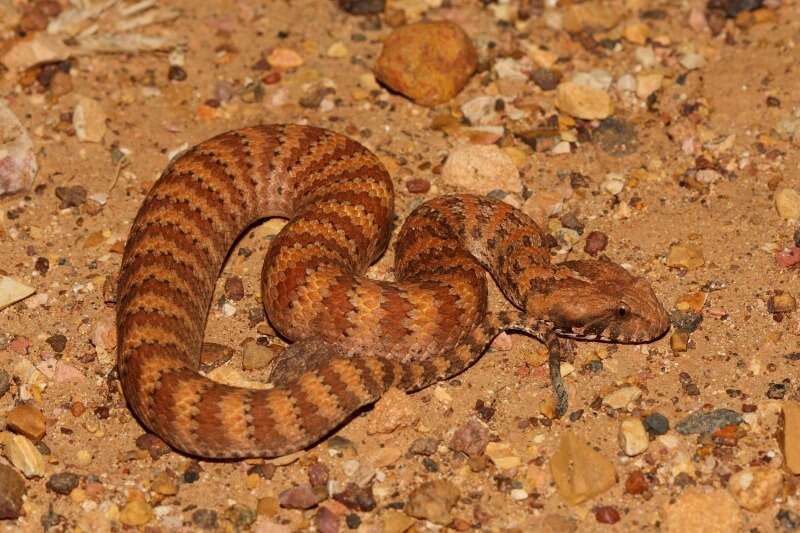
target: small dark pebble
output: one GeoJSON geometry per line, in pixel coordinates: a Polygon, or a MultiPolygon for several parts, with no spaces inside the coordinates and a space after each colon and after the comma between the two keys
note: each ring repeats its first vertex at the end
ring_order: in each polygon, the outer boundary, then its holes
{"type": "Polygon", "coordinates": [[[321,507],[318,511],[315,518],[317,529],[320,533],[337,533],[339,530],[339,516],[326,507],[321,507]]]}
{"type": "Polygon", "coordinates": [[[55,192],[56,195],[61,201],[59,208],[62,209],[73,207],[77,207],[85,203],[87,196],[87,191],[83,186],[78,185],[72,186],[63,187],[65,186],[56,187],[55,192]]]}
{"type": "Polygon", "coordinates": [[[413,441],[409,449],[410,454],[415,455],[430,456],[437,452],[438,444],[438,440],[432,437],[421,437],[413,441]]]}
{"type": "Polygon", "coordinates": [[[739,14],[746,11],[752,11],[759,8],[763,5],[763,0],[710,0],[707,5],[708,10],[722,10],[728,18],[734,18],[739,14]]]}
{"type": "Polygon", "coordinates": [[[471,457],[476,457],[482,455],[489,441],[489,432],[487,428],[477,420],[471,418],[468,422],[456,429],[448,446],[455,451],[464,453],[471,457]]]}
{"type": "Polygon", "coordinates": [[[44,456],[48,456],[52,453],[50,449],[44,441],[40,441],[35,445],[37,450],[44,456]]]}
{"type": "Polygon", "coordinates": [[[747,413],[753,413],[757,411],[757,405],[753,404],[742,404],[741,408],[742,412],[747,413]]]}
{"type": "Polygon", "coordinates": [[[6,370],[0,369],[0,397],[1,399],[10,388],[11,378],[9,374],[6,370]]]}
{"type": "Polygon", "coordinates": [[[601,359],[595,359],[590,361],[583,366],[583,370],[587,372],[594,373],[598,373],[602,371],[604,367],[601,359]]]}
{"type": "Polygon", "coordinates": [[[171,81],[185,81],[187,78],[187,74],[185,70],[181,67],[177,65],[170,65],[168,72],[168,79],[171,81]]]}
{"type": "Polygon", "coordinates": [[[62,515],[55,512],[50,508],[47,512],[43,514],[40,520],[40,524],[42,525],[43,531],[47,532],[53,528],[61,524],[66,524],[67,520],[65,516],[62,515]]]}
{"type": "Polygon", "coordinates": [[[722,427],[735,424],[736,426],[742,422],[742,418],[740,414],[730,409],[718,409],[711,412],[697,411],[680,421],[676,426],[676,430],[680,433],[685,435],[690,434],[698,434],[711,433],[722,427]]]}
{"type": "Polygon", "coordinates": [[[229,361],[235,353],[234,349],[228,346],[222,344],[210,342],[203,342],[200,355],[200,365],[201,369],[207,372],[216,368],[229,361]]]}
{"type": "Polygon", "coordinates": [[[487,405],[483,400],[479,399],[476,402],[476,403],[474,408],[482,420],[488,422],[494,417],[496,410],[494,407],[487,405]]]}
{"type": "Polygon", "coordinates": [[[348,483],[343,491],[334,495],[333,499],[353,510],[359,510],[363,512],[371,511],[375,508],[376,504],[373,493],[372,484],[362,488],[353,483],[348,483]]]}
{"type": "Polygon", "coordinates": [[[161,439],[157,436],[151,433],[145,433],[136,439],[135,443],[137,448],[148,451],[152,459],[156,460],[160,457],[170,452],[169,446],[161,439]]]}
{"type": "Polygon", "coordinates": [[[590,187],[591,180],[585,175],[578,172],[570,172],[570,184],[573,189],[584,188],[590,187]]]}
{"type": "Polygon", "coordinates": [[[793,237],[794,245],[800,247],[800,227],[798,227],[795,231],[793,237]]]}
{"type": "Polygon", "coordinates": [[[357,529],[361,524],[361,519],[357,514],[351,513],[345,517],[345,523],[349,529],[357,529]]]}
{"type": "Polygon", "coordinates": [[[329,468],[324,463],[316,462],[308,467],[307,473],[310,485],[315,488],[326,486],[330,478],[329,468]]]}
{"type": "Polygon", "coordinates": [[[742,391],[738,389],[728,388],[727,390],[726,388],[726,393],[730,398],[734,398],[741,397],[742,395],[742,391]]]}
{"type": "Polygon", "coordinates": [[[184,483],[189,484],[193,483],[199,480],[200,474],[203,470],[199,463],[193,461],[188,465],[184,471],[182,478],[184,483]]]}
{"type": "Polygon", "coordinates": [[[692,486],[696,484],[696,481],[692,477],[692,476],[685,472],[680,472],[673,480],[674,485],[680,488],[683,488],[688,486],[692,486]]]}
{"type": "Polygon", "coordinates": [[[271,480],[276,472],[277,468],[274,464],[268,463],[263,464],[255,465],[246,470],[248,475],[255,474],[265,480],[271,480]]]}
{"type": "Polygon", "coordinates": [[[22,512],[23,500],[26,490],[26,485],[22,476],[9,466],[0,463],[0,495],[0,520],[18,518],[22,512]]]}
{"type": "Polygon", "coordinates": [[[50,267],[49,260],[45,257],[38,257],[35,262],[34,268],[39,274],[44,275],[49,271],[49,265],[50,267]]]}
{"type": "Polygon", "coordinates": [[[338,3],[341,9],[353,15],[359,15],[378,14],[383,12],[385,7],[385,0],[339,0],[338,3]]]}
{"type": "Polygon", "coordinates": [[[61,495],[68,495],[78,486],[80,479],[79,475],[69,472],[62,472],[51,475],[46,484],[46,488],[51,491],[61,495]]]}
{"type": "Polygon", "coordinates": [[[602,506],[594,508],[594,511],[597,522],[605,524],[614,524],[618,522],[621,518],[619,513],[615,507],[611,506],[602,506]]]}
{"type": "Polygon", "coordinates": [[[769,399],[783,399],[788,391],[788,387],[786,383],[770,383],[766,394],[769,399]]]}
{"type": "Polygon", "coordinates": [[[235,504],[228,508],[224,513],[223,518],[235,526],[235,531],[240,531],[247,530],[248,527],[256,521],[257,517],[255,510],[241,504],[235,504]]]}
{"type": "Polygon", "coordinates": [[[644,417],[644,425],[649,434],[656,436],[666,434],[669,430],[670,425],[668,418],[659,413],[653,413],[644,417]]]}
{"type": "Polygon", "coordinates": [[[773,96],[769,96],[768,98],[767,96],[766,103],[767,107],[778,108],[781,106],[781,102],[778,98],[773,96]]]}
{"type": "Polygon", "coordinates": [[[571,422],[575,422],[581,419],[583,415],[584,411],[583,409],[579,409],[579,410],[574,411],[569,415],[569,419],[571,422]]]}
{"type": "Polygon", "coordinates": [[[800,528],[800,514],[797,513],[788,509],[780,509],[775,518],[779,525],[779,526],[788,531],[792,531],[800,528]]]}
{"type": "Polygon", "coordinates": [[[233,276],[226,279],[224,287],[225,296],[228,300],[235,301],[239,301],[243,299],[244,295],[244,287],[242,279],[237,276],[233,276]]]}
{"type": "Polygon", "coordinates": [[[689,311],[683,311],[675,310],[669,314],[670,321],[675,328],[689,333],[694,332],[704,320],[702,314],[689,311]]]}
{"type": "Polygon", "coordinates": [[[557,72],[543,68],[537,68],[532,74],[532,78],[534,82],[538,86],[545,91],[553,91],[558,85],[560,80],[560,76],[557,72]]]}
{"type": "Polygon", "coordinates": [[[432,459],[428,457],[424,457],[422,460],[423,465],[428,472],[434,473],[439,471],[439,466],[437,462],[432,459]]]}
{"type": "Polygon", "coordinates": [[[216,511],[202,508],[195,510],[192,514],[192,522],[198,527],[202,529],[209,530],[216,529],[218,526],[218,516],[216,511]]]}
{"type": "Polygon", "coordinates": [[[315,109],[319,107],[326,93],[320,90],[316,90],[309,94],[301,97],[298,102],[301,107],[309,109],[315,109]]]}
{"type": "Polygon", "coordinates": [[[584,251],[590,255],[594,256],[606,249],[608,242],[608,237],[605,233],[598,231],[592,231],[587,236],[584,251]]]}
{"type": "Polygon", "coordinates": [[[611,118],[602,121],[598,127],[592,133],[592,137],[593,141],[599,144],[603,150],[613,155],[625,155],[630,154],[636,151],[637,145],[636,131],[633,125],[620,119],[611,118]]]}
{"type": "Polygon", "coordinates": [[[563,226],[570,229],[575,230],[580,236],[583,232],[585,227],[584,223],[580,221],[576,215],[572,212],[568,212],[560,217],[560,221],[563,226]]]}
{"type": "Polygon", "coordinates": [[[57,353],[62,353],[66,347],[67,339],[63,334],[56,334],[51,336],[46,339],[47,344],[57,353]]]}

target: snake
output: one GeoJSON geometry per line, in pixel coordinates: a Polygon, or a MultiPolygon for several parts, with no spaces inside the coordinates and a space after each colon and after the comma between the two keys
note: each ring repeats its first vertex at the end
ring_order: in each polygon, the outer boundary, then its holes
{"type": "Polygon", "coordinates": [[[464,194],[440,195],[417,206],[400,227],[394,251],[393,279],[373,279],[364,273],[388,248],[395,218],[393,181],[379,158],[356,140],[326,129],[305,125],[271,124],[228,131],[200,143],[171,160],[147,194],[131,226],[122,257],[117,290],[117,372],[128,407],[144,427],[181,452],[198,457],[226,459],[281,456],[315,445],[392,387],[411,392],[461,373],[477,360],[501,331],[522,331],[546,343],[559,415],[566,411],[567,395],[560,373],[560,361],[575,339],[643,344],[659,337],[669,328],[668,317],[649,282],[606,258],[551,262],[546,234],[522,211],[492,197],[464,194]],[[288,220],[268,246],[260,279],[262,303],[273,329],[292,342],[266,388],[239,387],[214,381],[198,369],[206,324],[218,278],[237,239],[259,222],[274,216],[288,220]],[[504,308],[488,309],[488,281],[492,278],[508,301],[504,308]]]}

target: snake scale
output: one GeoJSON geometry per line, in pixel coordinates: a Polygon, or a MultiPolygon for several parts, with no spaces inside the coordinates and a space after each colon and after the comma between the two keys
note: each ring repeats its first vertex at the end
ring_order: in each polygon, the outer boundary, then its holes
{"type": "Polygon", "coordinates": [[[117,303],[118,371],[125,397],[140,422],[178,450],[205,458],[275,457],[312,445],[391,387],[412,391],[461,372],[476,360],[500,331],[513,329],[531,333],[547,344],[560,414],[566,407],[566,395],[557,366],[572,338],[638,343],[652,340],[668,330],[667,316],[649,284],[608,260],[572,261],[551,265],[541,230],[524,213],[500,201],[471,195],[440,196],[421,205],[410,214],[398,235],[393,282],[368,279],[363,272],[388,246],[394,212],[392,180],[376,156],[354,140],[324,129],[294,125],[269,125],[231,131],[202,142],[172,161],[150,190],[133,223],[122,260],[117,303]],[[261,279],[262,298],[269,319],[281,334],[297,343],[290,347],[299,366],[273,375],[274,388],[253,390],[217,383],[198,372],[199,356],[216,280],[235,240],[257,221],[279,216],[289,220],[268,248],[261,279]],[[515,309],[492,312],[487,311],[487,270],[515,309]]]}

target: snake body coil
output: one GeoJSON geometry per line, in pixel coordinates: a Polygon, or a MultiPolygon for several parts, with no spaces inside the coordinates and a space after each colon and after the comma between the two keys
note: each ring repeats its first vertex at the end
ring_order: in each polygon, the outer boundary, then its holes
{"type": "MultiPolygon", "coordinates": [[[[523,213],[499,201],[468,195],[439,197],[418,207],[408,218],[397,241],[394,283],[367,279],[363,272],[388,246],[393,214],[392,180],[376,157],[357,142],[324,129],[280,124],[230,131],[197,145],[171,163],[149,193],[132,226],[122,262],[117,302],[118,369],[126,399],[143,424],[176,448],[193,455],[221,458],[282,455],[317,442],[363,405],[373,402],[392,385],[413,391],[461,371],[477,359],[500,330],[519,329],[538,336],[550,346],[552,371],[566,344],[559,336],[625,342],[647,342],[669,328],[665,313],[648,284],[610,261],[574,261],[551,266],[540,229],[523,213]],[[272,390],[249,390],[216,383],[196,371],[215,281],[235,239],[253,223],[268,216],[290,219],[269,247],[262,275],[262,295],[267,314],[277,329],[296,344],[302,368],[278,377],[272,390]],[[518,311],[487,313],[487,269],[518,311]]],[[[560,410],[566,407],[563,386],[559,392],[560,410]]]]}

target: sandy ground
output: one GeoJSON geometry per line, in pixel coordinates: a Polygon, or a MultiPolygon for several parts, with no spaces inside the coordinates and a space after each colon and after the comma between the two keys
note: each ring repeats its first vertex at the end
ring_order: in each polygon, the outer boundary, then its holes
{"type": "MultiPolygon", "coordinates": [[[[0,365],[15,379],[0,400],[0,419],[22,400],[31,401],[46,417],[45,476],[26,480],[25,517],[0,523],[0,530],[120,530],[120,510],[140,499],[157,514],[142,528],[151,531],[200,528],[199,508],[214,511],[219,529],[303,530],[315,527],[319,511],[269,508],[282,491],[308,482],[309,464],[324,462],[339,490],[361,475],[370,474],[376,505],[370,512],[329,504],[341,529],[376,530],[425,480],[446,479],[460,487],[461,499],[451,513],[460,529],[532,531],[545,525],[556,531],[658,531],[676,508],[668,507],[686,486],[726,488],[731,474],[756,463],[780,470],[781,452],[776,435],[780,398],[767,396],[771,384],[787,383],[783,399],[798,399],[795,353],[800,326],[796,313],[770,314],[766,301],[778,291],[796,292],[797,271],[777,265],[774,252],[792,244],[795,227],[777,214],[773,196],[780,188],[800,188],[798,144],[775,130],[781,120],[797,118],[800,11],[794,1],[771,10],[763,23],[729,21],[718,36],[689,26],[689,6],[678,3],[620,7],[622,29],[629,20],[646,22],[666,79],[652,102],[610,88],[617,105],[614,116],[635,128],[635,144],[629,154],[610,153],[596,140],[573,142],[570,153],[554,155],[549,146],[535,151],[512,136],[503,139],[526,153],[521,180],[533,196],[569,182],[571,173],[582,173],[589,182],[567,199],[560,215],[571,212],[586,228],[568,257],[583,257],[584,236],[595,229],[609,236],[608,256],[650,279],[666,307],[672,309],[680,296],[700,291],[707,295],[701,326],[691,334],[688,352],[672,352],[669,335],[647,346],[609,346],[580,342],[574,372],[566,378],[575,417],[549,421],[539,411],[551,395],[536,341],[514,334],[459,377],[408,397],[406,406],[424,418],[387,434],[368,434],[372,413],[368,409],[335,433],[353,444],[323,442],[261,478],[250,469],[262,462],[201,462],[197,481],[184,473],[196,462],[174,451],[154,459],[134,443],[144,431],[130,414],[113,378],[113,355],[97,345],[98,330],[113,321],[114,305],[105,303],[103,286],[119,269],[121,245],[145,193],[175,150],[226,130],[255,123],[300,122],[328,127],[355,137],[387,161],[396,183],[397,211],[401,220],[420,201],[451,190],[438,172],[448,152],[466,136],[432,127],[436,119],[478,96],[503,94],[535,101],[521,126],[540,127],[553,112],[553,95],[531,83],[511,83],[481,70],[452,102],[429,110],[383,88],[365,96],[358,77],[369,73],[390,26],[347,14],[328,1],[219,2],[173,2],[185,11],[175,22],[147,29],[154,34],[170,33],[185,43],[185,81],[170,81],[168,54],[95,55],[72,60],[68,87],[45,87],[32,76],[8,71],[0,84],[5,100],[32,135],[40,168],[34,191],[0,198],[0,270],[48,296],[0,310],[0,365]],[[617,440],[621,418],[659,412],[674,424],[703,406],[752,413],[732,443],[671,432],[671,448],[656,439],[643,455],[626,457],[617,440]],[[567,506],[551,481],[547,463],[567,430],[573,431],[614,464],[620,482],[587,503],[567,506]],[[464,455],[447,448],[453,431],[481,415],[494,440],[508,443],[522,464],[506,472],[490,463],[474,472],[464,455]],[[270,73],[253,67],[276,45],[298,51],[305,64],[262,87],[264,97],[253,103],[238,90],[270,73]],[[97,99],[107,116],[108,129],[101,143],[79,142],[69,116],[81,96],[97,99]],[[78,379],[45,378],[43,391],[18,376],[20,359],[66,372],[56,361],[80,373],[78,379]],[[689,244],[703,251],[704,265],[689,269],[669,268],[666,259],[673,244],[689,244]],[[630,383],[644,392],[628,411],[602,407],[594,400],[630,383]],[[108,193],[107,200],[61,209],[56,187],[80,185],[90,194],[108,193]],[[333,110],[300,106],[300,98],[325,85],[336,88],[333,110]],[[45,488],[51,474],[75,472],[81,483],[67,496],[45,488]],[[688,179],[702,155],[723,171],[712,185],[688,179]],[[677,63],[687,44],[705,57],[705,65],[690,72],[677,63]],[[625,479],[639,469],[650,485],[644,495],[626,494],[625,479]],[[436,438],[440,444],[430,457],[407,453],[414,440],[436,438]],[[594,510],[611,505],[622,518],[614,525],[599,523],[594,510]],[[611,172],[628,182],[615,197],[602,186],[611,172]],[[414,177],[433,184],[427,194],[410,193],[404,183],[414,177]],[[157,480],[172,479],[178,494],[159,494],[157,480]],[[346,57],[331,57],[325,52],[337,41],[346,45],[346,57]],[[64,334],[67,346],[57,354],[46,339],[64,334]],[[259,511],[255,525],[229,511],[236,504],[240,513],[259,511]],[[592,373],[583,366],[600,357],[603,369],[592,373]],[[36,270],[39,257],[50,261],[46,275],[36,270]],[[511,491],[522,488],[528,497],[515,501],[511,491]]],[[[425,12],[428,19],[455,18],[478,44],[495,40],[502,55],[537,44],[556,53],[562,75],[603,68],[615,78],[641,71],[633,54],[637,46],[617,36],[615,45],[590,47],[549,25],[539,11],[520,24],[498,24],[495,12],[478,2],[454,0],[425,12]]],[[[241,241],[253,254],[233,253],[221,279],[236,275],[244,281],[244,299],[212,310],[207,338],[238,349],[229,366],[241,369],[240,344],[257,335],[247,315],[260,305],[257,276],[275,224],[266,224],[241,241]]],[[[780,494],[761,511],[736,510],[745,531],[780,531],[779,510],[798,510],[797,480],[785,473],[780,494]]],[[[389,275],[391,253],[373,269],[377,276],[389,275]]],[[[437,527],[420,519],[413,527],[421,531],[437,527]]]]}

